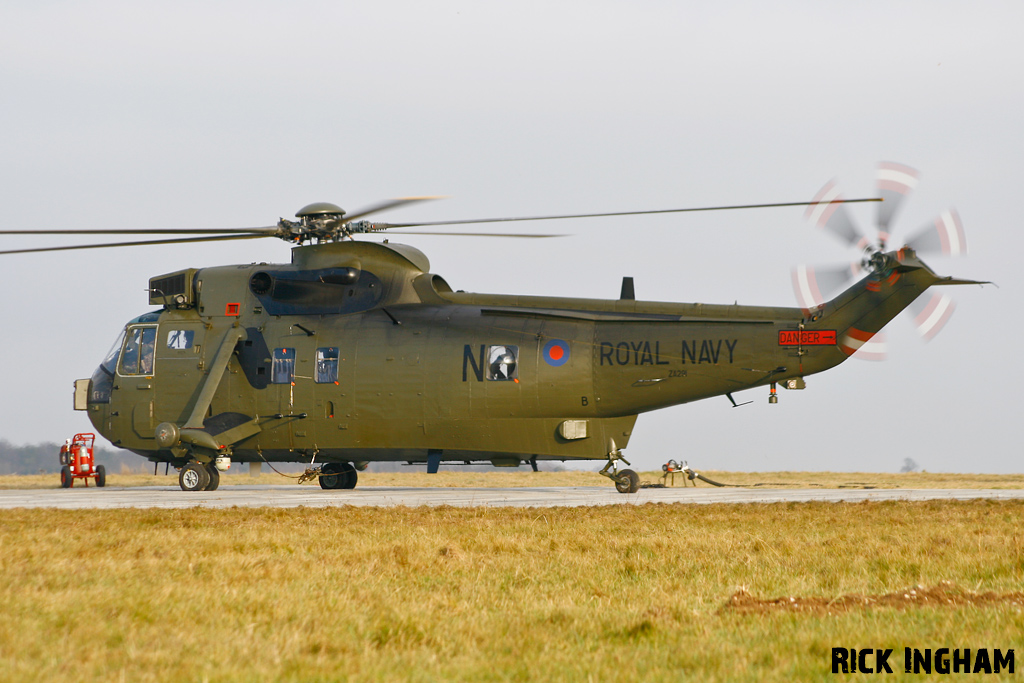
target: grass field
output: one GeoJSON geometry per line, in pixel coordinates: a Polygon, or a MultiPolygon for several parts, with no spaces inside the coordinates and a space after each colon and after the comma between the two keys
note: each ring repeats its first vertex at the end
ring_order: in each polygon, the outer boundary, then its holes
{"type": "MultiPolygon", "coordinates": [[[[998,475],[943,473],[843,473],[821,472],[725,472],[700,470],[701,474],[720,483],[778,488],[834,488],[841,487],[864,488],[1024,488],[1024,475],[998,475]]],[[[611,486],[611,481],[595,472],[579,471],[547,472],[531,472],[526,468],[509,470],[476,472],[451,469],[428,475],[420,468],[411,468],[407,471],[392,473],[363,472],[359,474],[359,486],[472,487],[589,486],[611,486]]],[[[108,474],[108,486],[177,486],[177,474],[173,469],[165,476],[161,467],[159,475],[136,473],[108,474]]],[[[0,475],[0,489],[59,488],[59,474],[39,474],[35,475],[0,475]]],[[[284,476],[269,472],[265,466],[259,478],[250,477],[246,471],[221,476],[221,486],[294,484],[296,475],[284,476]]],[[[640,472],[641,480],[650,483],[662,483],[662,471],[640,472]]],[[[682,487],[686,480],[684,475],[677,473],[674,479],[674,486],[682,487]]],[[[708,488],[709,484],[698,482],[698,486],[708,488]]],[[[317,486],[315,479],[307,485],[317,486]]],[[[83,486],[77,480],[75,486],[83,486]]]]}
{"type": "MultiPolygon", "coordinates": [[[[130,510],[0,510],[0,681],[269,681],[514,680],[630,681],[829,680],[831,647],[1023,648],[1024,546],[1022,501],[965,502],[735,505],[658,505],[556,509],[354,508],[130,510]]],[[[889,680],[902,680],[902,659],[898,649],[889,680]]]]}

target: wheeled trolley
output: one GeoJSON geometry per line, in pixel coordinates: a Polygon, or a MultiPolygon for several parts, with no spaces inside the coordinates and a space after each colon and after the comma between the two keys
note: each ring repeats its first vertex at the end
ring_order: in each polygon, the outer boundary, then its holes
{"type": "Polygon", "coordinates": [[[59,457],[61,465],[61,487],[66,488],[72,487],[75,479],[83,479],[87,487],[89,479],[94,479],[98,487],[105,487],[106,479],[105,466],[94,464],[94,449],[95,433],[80,433],[67,440],[61,448],[59,457]]]}

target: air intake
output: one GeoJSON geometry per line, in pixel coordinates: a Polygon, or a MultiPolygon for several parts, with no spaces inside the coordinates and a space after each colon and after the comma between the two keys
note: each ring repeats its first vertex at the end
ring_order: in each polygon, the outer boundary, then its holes
{"type": "Polygon", "coordinates": [[[149,305],[159,305],[168,308],[192,308],[195,304],[193,283],[197,269],[187,269],[180,271],[155,277],[150,279],[149,292],[149,305]]]}

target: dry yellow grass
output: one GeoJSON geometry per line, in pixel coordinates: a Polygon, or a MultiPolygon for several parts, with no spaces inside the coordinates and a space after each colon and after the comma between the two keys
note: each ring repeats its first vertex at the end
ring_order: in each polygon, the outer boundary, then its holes
{"type": "Polygon", "coordinates": [[[853,593],[882,594],[947,581],[970,590],[1012,592],[1024,586],[1023,502],[976,502],[667,506],[547,509],[368,508],[183,510],[0,510],[0,605],[0,680],[140,681],[643,680],[819,680],[829,678],[830,647],[1016,647],[1021,651],[1024,620],[1020,605],[866,609],[833,614],[743,613],[722,609],[739,589],[760,597],[797,596],[828,598],[853,593]]]}
{"type": "MultiPolygon", "coordinates": [[[[1017,489],[1024,488],[1024,474],[999,475],[940,473],[846,473],[818,472],[734,472],[698,470],[705,476],[719,482],[737,485],[794,488],[872,487],[877,488],[978,488],[1017,489]]],[[[466,487],[599,486],[611,486],[611,481],[595,472],[579,471],[549,472],[534,472],[523,469],[477,472],[458,470],[443,470],[431,476],[419,469],[411,468],[407,471],[391,473],[364,472],[359,474],[359,486],[466,487]]],[[[177,486],[177,476],[172,468],[170,475],[164,475],[162,467],[159,475],[132,473],[108,475],[108,486],[177,486]]],[[[0,489],[59,488],[59,474],[40,474],[36,475],[0,475],[0,489]]],[[[295,484],[294,478],[269,472],[265,471],[257,478],[250,477],[246,472],[228,474],[222,477],[220,486],[295,484]]],[[[662,471],[640,472],[642,482],[662,483],[662,471]]],[[[674,483],[676,487],[684,487],[685,475],[675,474],[674,483]]],[[[709,484],[698,482],[698,486],[708,488],[709,484]]],[[[75,487],[84,485],[76,480],[75,487]]],[[[316,487],[316,481],[307,484],[316,487]]]]}

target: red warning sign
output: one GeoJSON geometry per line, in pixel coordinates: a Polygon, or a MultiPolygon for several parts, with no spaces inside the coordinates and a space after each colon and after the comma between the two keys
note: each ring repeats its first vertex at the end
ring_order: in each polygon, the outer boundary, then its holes
{"type": "Polygon", "coordinates": [[[779,345],[788,346],[805,345],[803,346],[824,345],[837,345],[837,334],[835,330],[779,330],[779,345]]]}

